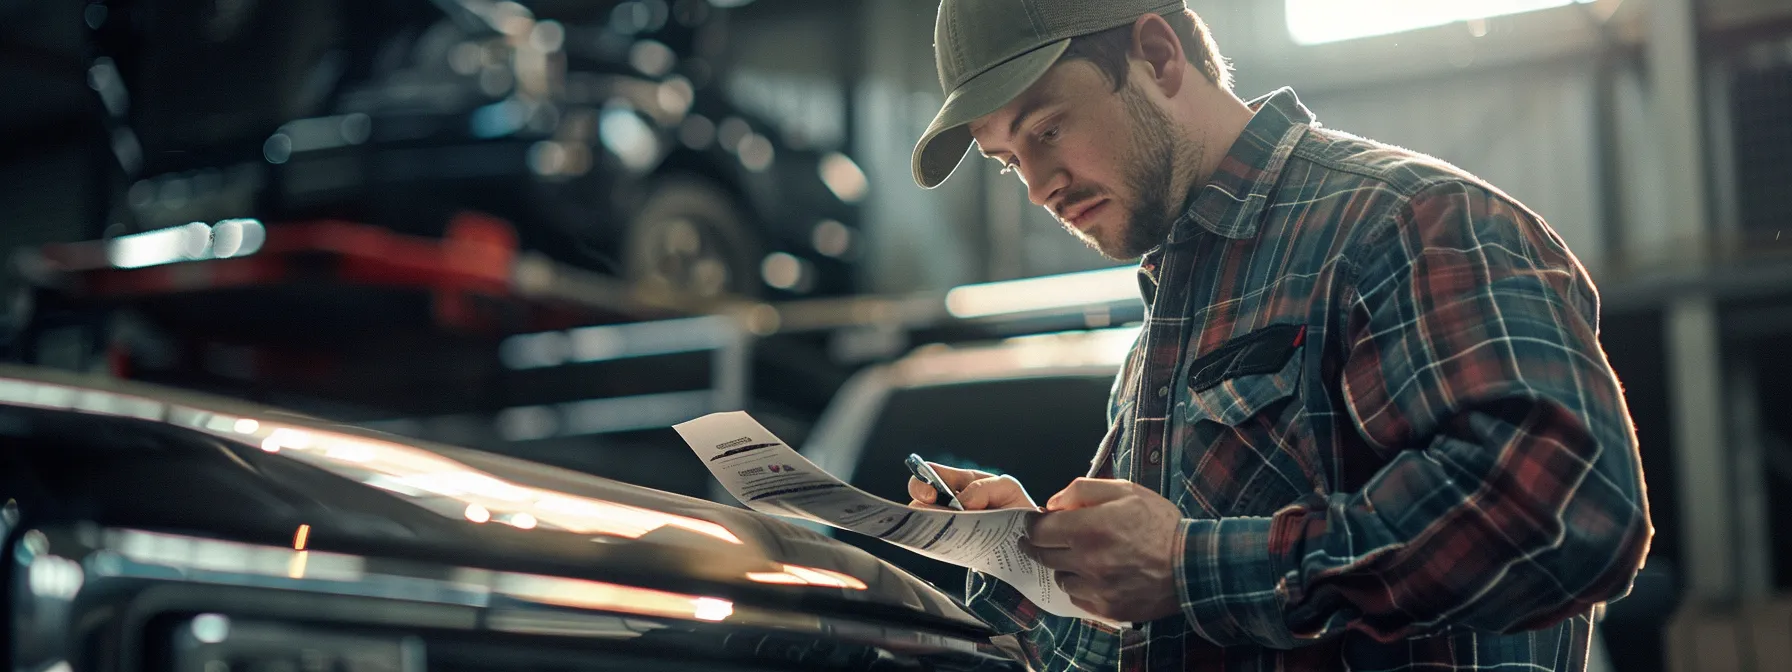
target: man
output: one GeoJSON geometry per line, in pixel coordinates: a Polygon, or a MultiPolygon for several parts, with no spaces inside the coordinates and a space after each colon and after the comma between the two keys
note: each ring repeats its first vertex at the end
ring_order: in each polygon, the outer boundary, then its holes
{"type": "MultiPolygon", "coordinates": [[[[996,628],[1017,634],[1036,669],[1364,670],[1583,670],[1596,608],[1626,593],[1651,536],[1635,439],[1620,389],[1597,341],[1598,298],[1582,266],[1541,218],[1492,186],[1435,159],[1321,128],[1290,90],[1245,103],[1231,93],[1228,70],[1202,23],[1177,0],[943,0],[936,29],[936,64],[948,99],[915,150],[913,170],[924,188],[945,180],[972,142],[1024,182],[1031,198],[1107,257],[1137,258],[1148,317],[1109,404],[1112,424],[1090,475],[1051,497],[1030,531],[1026,550],[1057,571],[1062,589],[1089,612],[1132,626],[1123,630],[1043,613],[1011,587],[974,572],[968,581],[968,605],[996,628]]],[[[1016,480],[941,467],[969,509],[1035,506],[1016,480]]],[[[933,502],[931,490],[911,481],[916,504],[933,502]]]]}

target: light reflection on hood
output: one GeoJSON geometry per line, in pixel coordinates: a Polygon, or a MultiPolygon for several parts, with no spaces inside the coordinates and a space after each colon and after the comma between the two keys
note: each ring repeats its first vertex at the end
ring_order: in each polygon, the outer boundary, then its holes
{"type": "Polygon", "coordinates": [[[259,445],[264,451],[316,466],[341,476],[406,497],[410,501],[441,516],[476,523],[495,522],[521,529],[544,529],[633,539],[665,527],[679,528],[736,545],[744,542],[723,525],[696,518],[511,482],[434,452],[399,442],[289,424],[276,419],[233,416],[133,395],[18,379],[0,378],[0,403],[137,418],[184,426],[235,442],[259,445]]]}

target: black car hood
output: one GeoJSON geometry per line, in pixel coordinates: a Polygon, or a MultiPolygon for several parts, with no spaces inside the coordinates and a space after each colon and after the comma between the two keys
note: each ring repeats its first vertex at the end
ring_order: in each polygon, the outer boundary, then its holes
{"type": "Polygon", "coordinates": [[[986,632],[986,627],[937,589],[858,549],[799,526],[752,512],[488,453],[410,440],[233,401],[150,386],[0,365],[0,443],[0,486],[19,501],[26,525],[70,521],[279,547],[591,580],[726,599],[739,603],[906,621],[973,632],[986,632]]]}

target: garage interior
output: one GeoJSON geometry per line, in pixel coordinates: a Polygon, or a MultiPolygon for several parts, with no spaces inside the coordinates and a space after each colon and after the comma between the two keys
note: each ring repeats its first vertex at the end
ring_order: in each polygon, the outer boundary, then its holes
{"type": "MultiPolygon", "coordinates": [[[[9,363],[127,379],[241,399],[398,436],[483,450],[735,506],[670,426],[710,412],[745,409],[813,460],[877,495],[903,497],[905,453],[1022,475],[1037,496],[1080,475],[1101,436],[1108,386],[1143,312],[1132,271],[1083,247],[992,163],[970,162],[938,190],[914,185],[909,154],[943,100],[932,59],[936,3],[913,0],[306,0],[0,0],[0,164],[0,249],[7,250],[0,337],[9,363]]],[[[1792,208],[1792,0],[1252,0],[1190,0],[1236,68],[1236,92],[1246,100],[1289,86],[1326,126],[1436,156],[1495,183],[1545,217],[1600,285],[1602,346],[1623,383],[1641,449],[1656,537],[1632,595],[1607,608],[1596,662],[1611,670],[1774,670],[1792,657],[1792,390],[1792,208]]],[[[845,538],[946,587],[961,574],[860,538],[845,538]]]]}

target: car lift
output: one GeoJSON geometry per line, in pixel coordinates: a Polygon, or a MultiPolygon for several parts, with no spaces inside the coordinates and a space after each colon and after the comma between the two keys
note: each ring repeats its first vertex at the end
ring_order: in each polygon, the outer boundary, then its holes
{"type": "Polygon", "coordinates": [[[902,355],[917,344],[985,339],[1131,322],[1143,316],[1130,270],[1099,271],[1101,283],[1069,276],[966,287],[939,293],[761,302],[735,299],[708,302],[634,288],[615,278],[560,265],[540,255],[520,252],[510,227],[500,220],[464,213],[440,239],[403,235],[375,226],[339,221],[275,223],[236,219],[42,248],[16,264],[34,291],[30,320],[14,342],[15,357],[34,364],[109,371],[112,375],[237,396],[419,438],[496,448],[520,442],[661,428],[715,410],[743,409],[790,418],[798,438],[857,366],[902,355]]]}

